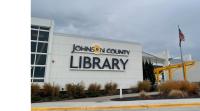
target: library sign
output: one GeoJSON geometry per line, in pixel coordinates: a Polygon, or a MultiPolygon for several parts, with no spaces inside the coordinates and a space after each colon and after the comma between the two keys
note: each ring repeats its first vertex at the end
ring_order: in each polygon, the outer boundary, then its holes
{"type": "Polygon", "coordinates": [[[82,70],[103,71],[124,71],[126,70],[126,66],[128,62],[128,57],[130,53],[130,50],[124,49],[106,48],[105,48],[100,45],[95,43],[96,44],[94,44],[90,46],[84,46],[76,44],[73,44],[71,53],[70,62],[70,69],[73,70],[82,70]],[[73,54],[74,53],[80,53],[79,56],[73,54]],[[75,60],[76,58],[76,62],[75,60]]]}

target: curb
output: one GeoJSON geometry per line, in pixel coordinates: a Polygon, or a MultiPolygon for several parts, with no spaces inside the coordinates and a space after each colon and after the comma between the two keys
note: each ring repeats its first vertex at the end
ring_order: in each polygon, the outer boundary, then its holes
{"type": "Polygon", "coordinates": [[[152,104],[136,105],[127,105],[119,106],[121,105],[111,106],[90,106],[74,107],[32,107],[31,110],[34,111],[61,111],[72,110],[70,111],[75,110],[107,110],[122,109],[141,109],[156,108],[166,108],[181,107],[196,107],[194,106],[200,107],[200,102],[195,102],[191,103],[177,103],[165,104],[167,103],[163,104],[152,104]]]}

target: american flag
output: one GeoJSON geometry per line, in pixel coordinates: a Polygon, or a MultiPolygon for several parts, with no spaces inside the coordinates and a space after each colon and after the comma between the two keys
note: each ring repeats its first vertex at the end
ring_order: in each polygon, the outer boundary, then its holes
{"type": "Polygon", "coordinates": [[[179,46],[181,46],[181,41],[185,41],[185,39],[184,35],[179,27],[178,26],[179,34],[179,46]]]}

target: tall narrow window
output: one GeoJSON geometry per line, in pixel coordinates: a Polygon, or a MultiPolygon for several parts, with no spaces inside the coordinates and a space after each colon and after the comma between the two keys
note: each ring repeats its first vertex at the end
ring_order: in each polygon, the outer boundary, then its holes
{"type": "Polygon", "coordinates": [[[32,25],[31,28],[31,81],[34,82],[44,82],[45,72],[46,62],[48,50],[49,31],[50,29],[49,27],[43,26],[32,25]]]}

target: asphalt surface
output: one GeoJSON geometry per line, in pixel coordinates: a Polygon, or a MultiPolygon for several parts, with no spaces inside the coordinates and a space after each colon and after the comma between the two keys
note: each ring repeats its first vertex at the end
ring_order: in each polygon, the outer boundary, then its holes
{"type": "MultiPolygon", "coordinates": [[[[129,109],[115,110],[109,110],[111,111],[200,111],[200,107],[189,107],[181,108],[177,107],[175,108],[157,108],[143,109],[129,109]]],[[[109,111],[107,110],[94,110],[95,111],[109,111]]],[[[94,111],[92,110],[90,110],[90,111],[94,111]]]]}

